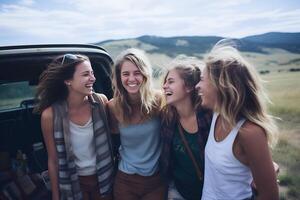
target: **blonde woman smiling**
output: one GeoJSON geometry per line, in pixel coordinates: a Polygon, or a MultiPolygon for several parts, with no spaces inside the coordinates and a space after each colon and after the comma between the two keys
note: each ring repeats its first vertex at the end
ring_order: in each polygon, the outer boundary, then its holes
{"type": "Polygon", "coordinates": [[[279,198],[276,177],[268,145],[273,143],[277,130],[271,117],[267,114],[263,98],[265,97],[260,79],[256,71],[240,54],[236,49],[230,46],[222,45],[216,45],[208,55],[205,60],[206,66],[200,81],[196,86],[202,99],[202,106],[214,111],[208,139],[205,149],[205,173],[202,200],[214,200],[218,199],[227,200],[240,200],[252,198],[251,183],[254,179],[258,193],[255,200],[278,200],[279,198]]]}
{"type": "Polygon", "coordinates": [[[155,91],[152,85],[152,69],[150,64],[144,53],[140,50],[136,49],[128,49],[120,54],[116,59],[113,74],[113,81],[114,97],[109,102],[110,121],[112,132],[120,134],[120,140],[121,144],[119,149],[120,159],[114,186],[114,200],[153,200],[151,199],[159,200],[164,198],[164,188],[158,170],[158,161],[161,149],[160,142],[160,122],[159,115],[161,99],[161,95],[155,91]]]}

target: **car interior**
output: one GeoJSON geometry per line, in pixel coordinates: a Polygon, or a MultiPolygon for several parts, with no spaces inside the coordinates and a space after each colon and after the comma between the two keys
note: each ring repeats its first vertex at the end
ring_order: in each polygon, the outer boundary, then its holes
{"type": "Polygon", "coordinates": [[[42,190],[35,181],[42,180],[47,186],[47,177],[43,173],[47,172],[47,154],[43,139],[40,122],[40,115],[33,112],[36,101],[35,94],[35,90],[39,80],[39,76],[54,58],[65,53],[83,54],[89,57],[96,77],[96,81],[94,85],[94,90],[100,93],[104,93],[108,98],[112,98],[111,78],[110,80],[112,60],[108,54],[102,49],[97,52],[91,48],[91,51],[87,50],[90,46],[86,45],[84,51],[78,50],[77,46],[64,46],[64,50],[61,50],[59,46],[45,46],[30,46],[28,51],[24,53],[13,52],[16,48],[10,47],[9,51],[3,47],[0,48],[0,66],[1,70],[0,77],[0,170],[0,199],[51,199],[49,195],[49,190],[42,190]],[[18,177],[18,172],[21,162],[23,166],[23,175],[18,177]],[[30,180],[34,186],[29,186],[30,180]],[[35,176],[41,176],[42,178],[37,177],[35,176]],[[25,179],[24,173],[27,177],[25,179]]]}

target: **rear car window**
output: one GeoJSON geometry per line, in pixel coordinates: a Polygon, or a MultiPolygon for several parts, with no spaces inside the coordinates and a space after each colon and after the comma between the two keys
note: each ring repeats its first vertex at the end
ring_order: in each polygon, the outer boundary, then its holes
{"type": "Polygon", "coordinates": [[[19,82],[15,82],[1,83],[0,86],[0,110],[10,109],[13,108],[17,108],[21,106],[22,102],[29,100],[34,99],[35,94],[36,86],[32,85],[29,84],[29,81],[21,81],[19,82]]]}

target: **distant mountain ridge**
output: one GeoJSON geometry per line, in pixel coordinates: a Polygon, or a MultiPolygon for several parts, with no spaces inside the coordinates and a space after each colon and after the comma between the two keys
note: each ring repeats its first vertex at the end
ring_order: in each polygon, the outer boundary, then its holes
{"type": "Polygon", "coordinates": [[[242,38],[242,40],[253,44],[261,48],[265,47],[270,48],[278,48],[286,50],[293,53],[300,53],[300,33],[290,33],[274,32],[265,33],[265,34],[250,36],[242,38]]]}
{"type": "Polygon", "coordinates": [[[259,35],[255,35],[242,38],[244,40],[246,40],[260,43],[271,44],[276,44],[274,43],[281,44],[300,44],[300,33],[292,33],[274,32],[271,32],[267,33],[259,35]]]}
{"type": "MultiPolygon", "coordinates": [[[[107,46],[110,44],[114,43],[116,49],[118,45],[117,42],[122,41],[122,45],[128,47],[132,46],[130,42],[135,41],[136,47],[140,47],[143,48],[143,45],[149,45],[153,48],[145,49],[148,53],[161,53],[173,57],[176,55],[181,54],[192,56],[199,54],[202,54],[210,50],[214,44],[225,37],[217,36],[188,36],[170,37],[166,37],[152,36],[146,35],[137,38],[117,40],[108,40],[97,43],[94,45],[107,46]]],[[[283,49],[290,52],[295,53],[300,53],[300,32],[296,33],[271,32],[263,34],[250,36],[236,39],[232,38],[237,42],[237,47],[242,51],[262,53],[267,53],[263,48],[274,48],[283,49]]]]}

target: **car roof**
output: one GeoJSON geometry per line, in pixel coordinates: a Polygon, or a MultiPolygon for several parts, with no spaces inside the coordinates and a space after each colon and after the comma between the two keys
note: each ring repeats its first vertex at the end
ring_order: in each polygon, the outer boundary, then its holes
{"type": "Polygon", "coordinates": [[[36,82],[38,78],[41,73],[55,57],[68,53],[83,54],[89,57],[92,63],[95,62],[102,62],[101,67],[103,67],[109,71],[112,63],[112,60],[109,54],[102,48],[98,46],[86,44],[45,44],[41,45],[31,45],[9,46],[1,46],[0,49],[0,71],[1,69],[0,78],[1,83],[6,82],[31,80],[32,82],[36,82]]]}
{"type": "Polygon", "coordinates": [[[106,50],[101,47],[95,45],[85,44],[41,44],[39,45],[26,45],[6,46],[0,46],[0,55],[18,54],[27,53],[34,53],[55,52],[67,52],[71,51],[90,52],[100,52],[106,54],[107,54],[106,50]]]}

